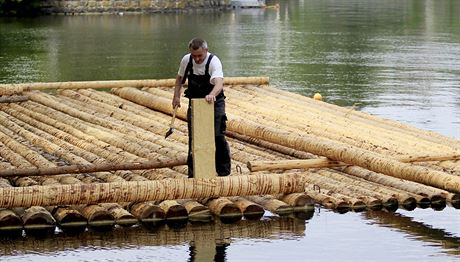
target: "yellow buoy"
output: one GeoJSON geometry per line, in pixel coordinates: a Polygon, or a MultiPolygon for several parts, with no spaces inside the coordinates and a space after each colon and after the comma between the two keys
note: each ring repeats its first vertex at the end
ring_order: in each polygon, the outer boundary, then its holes
{"type": "Polygon", "coordinates": [[[315,93],[313,97],[313,99],[321,101],[322,99],[322,95],[319,93],[315,93]]]}

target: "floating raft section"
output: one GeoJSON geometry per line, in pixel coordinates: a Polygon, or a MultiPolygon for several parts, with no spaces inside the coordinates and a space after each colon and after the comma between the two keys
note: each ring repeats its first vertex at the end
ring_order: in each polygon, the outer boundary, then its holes
{"type": "Polygon", "coordinates": [[[227,99],[227,134],[231,149],[232,176],[213,179],[188,179],[185,162],[188,144],[186,117],[187,99],[182,99],[182,106],[178,111],[174,134],[165,139],[173,111],[171,105],[175,79],[41,83],[0,85],[0,209],[0,230],[13,230],[60,227],[80,231],[88,227],[111,228],[115,225],[130,226],[139,222],[154,224],[162,222],[207,221],[217,216],[229,223],[244,219],[260,219],[266,210],[281,215],[296,212],[311,211],[314,203],[342,212],[386,209],[392,211],[402,207],[410,211],[416,207],[442,209],[448,204],[460,208],[460,140],[349,109],[319,101],[270,86],[267,77],[237,77],[225,79],[225,92],[227,99]],[[32,222],[26,223],[27,217],[33,217],[32,222]]]}

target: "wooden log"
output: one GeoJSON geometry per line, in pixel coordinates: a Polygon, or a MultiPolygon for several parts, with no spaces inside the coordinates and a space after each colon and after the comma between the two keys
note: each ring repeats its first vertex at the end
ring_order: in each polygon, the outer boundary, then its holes
{"type": "Polygon", "coordinates": [[[28,96],[25,96],[16,95],[12,96],[0,96],[0,103],[14,103],[27,101],[29,99],[28,96]]]}
{"type": "Polygon", "coordinates": [[[319,203],[325,207],[325,208],[334,209],[338,211],[340,213],[344,213],[348,212],[351,208],[351,204],[347,201],[342,200],[333,196],[331,196],[308,187],[305,190],[306,194],[316,201],[315,202],[319,203]]]}
{"type": "Polygon", "coordinates": [[[224,222],[235,222],[241,219],[242,217],[242,213],[240,209],[231,201],[228,198],[224,197],[220,197],[208,201],[206,204],[209,208],[212,213],[217,216],[224,222]]]}
{"type": "MultiPolygon", "coordinates": [[[[160,86],[175,87],[175,79],[146,79],[144,80],[120,80],[98,81],[85,81],[63,82],[35,83],[11,84],[0,84],[0,95],[18,94],[24,91],[54,89],[86,89],[90,88],[95,89],[104,89],[126,87],[134,87],[138,88],[145,87],[158,87],[160,86]]],[[[266,77],[225,77],[225,85],[242,84],[258,84],[256,85],[268,84],[270,78],[266,77]]]]}
{"type": "Polygon", "coordinates": [[[294,208],[282,201],[277,199],[270,195],[267,195],[263,196],[248,196],[246,197],[247,199],[256,203],[264,207],[264,209],[268,210],[273,213],[275,214],[282,215],[290,214],[290,213],[294,212],[294,208]]]}
{"type": "Polygon", "coordinates": [[[115,220],[114,218],[105,208],[98,204],[89,204],[91,205],[81,206],[78,209],[81,213],[87,220],[88,221],[88,225],[92,228],[104,230],[112,228],[115,224],[115,220]]]}
{"type": "MultiPolygon", "coordinates": [[[[251,161],[247,162],[247,167],[251,172],[262,171],[267,171],[279,169],[283,170],[294,169],[320,168],[333,167],[348,166],[349,164],[343,162],[331,160],[326,158],[317,158],[315,159],[289,160],[269,161],[251,161]]],[[[398,157],[394,159],[406,163],[421,162],[433,161],[456,160],[460,160],[460,153],[451,153],[453,154],[433,155],[409,156],[398,157]]]]}
{"type": "Polygon", "coordinates": [[[151,200],[182,199],[202,199],[223,196],[242,196],[247,195],[303,192],[305,183],[304,176],[295,174],[282,175],[278,174],[258,174],[260,175],[218,177],[214,179],[171,179],[160,181],[131,181],[119,183],[78,184],[68,185],[52,185],[48,186],[0,188],[0,207],[6,208],[37,205],[44,206],[107,203],[137,202],[151,200]]]}
{"type": "Polygon", "coordinates": [[[17,95],[21,95],[23,91],[23,88],[19,86],[4,84],[0,84],[0,96],[6,96],[17,95]]]}
{"type": "Polygon", "coordinates": [[[208,207],[207,207],[195,200],[187,199],[186,200],[182,199],[183,200],[177,200],[177,202],[185,207],[187,211],[188,215],[189,221],[195,222],[199,221],[200,222],[211,221],[212,217],[211,213],[208,207]]]}
{"type": "MultiPolygon", "coordinates": [[[[331,159],[362,167],[376,172],[386,174],[391,176],[441,188],[453,192],[460,193],[460,177],[418,166],[412,166],[406,163],[402,163],[371,151],[336,142],[315,136],[304,134],[301,136],[294,133],[280,131],[270,127],[260,125],[248,120],[229,114],[228,113],[229,120],[227,123],[228,130],[257,138],[285,146],[291,147],[295,144],[295,149],[305,151],[331,159]]],[[[117,95],[153,109],[170,114],[172,110],[169,99],[162,97],[156,97],[145,92],[130,88],[124,88],[116,91],[117,95]]],[[[184,119],[185,113],[178,112],[178,115],[184,119]]]]}
{"type": "Polygon", "coordinates": [[[306,194],[304,193],[293,193],[291,194],[283,195],[279,197],[280,200],[286,203],[291,206],[292,206],[294,211],[303,211],[301,210],[309,211],[314,210],[314,203],[313,199],[306,194]]]}
{"type": "Polygon", "coordinates": [[[154,224],[165,220],[165,212],[153,201],[146,201],[148,202],[135,203],[129,206],[129,211],[140,221],[144,223],[154,223],[154,224]]]}
{"type": "Polygon", "coordinates": [[[258,137],[272,142],[276,142],[283,145],[296,145],[297,148],[303,150],[327,157],[334,160],[340,161],[365,168],[380,173],[444,189],[450,191],[460,193],[460,177],[418,166],[414,166],[394,160],[373,152],[311,136],[299,136],[294,134],[281,132],[240,119],[239,121],[234,120],[230,120],[228,124],[229,128],[247,135],[258,137]]]}
{"type": "Polygon", "coordinates": [[[23,222],[25,232],[34,234],[44,232],[46,233],[50,232],[54,232],[56,226],[56,222],[50,212],[43,207],[39,206],[34,206],[27,208],[13,208],[14,212],[20,216],[23,222]]]}
{"type": "Polygon", "coordinates": [[[352,166],[342,169],[345,173],[371,181],[379,184],[409,192],[413,194],[412,196],[416,198],[417,204],[421,207],[425,207],[429,206],[431,202],[437,202],[442,201],[442,198],[450,200],[450,203],[455,198],[460,196],[460,194],[454,194],[440,189],[409,181],[396,178],[373,172],[367,170],[359,167],[352,166]]]}
{"type": "Polygon", "coordinates": [[[116,224],[124,227],[128,227],[137,224],[138,220],[134,217],[134,215],[129,212],[123,208],[123,207],[116,203],[101,203],[99,205],[106,209],[114,218],[116,224]]]}
{"type": "Polygon", "coordinates": [[[75,209],[70,207],[60,206],[55,206],[57,207],[47,208],[56,220],[60,228],[64,231],[80,232],[85,230],[87,225],[87,220],[79,211],[75,209]]]}
{"type": "Polygon", "coordinates": [[[164,212],[166,221],[176,221],[174,222],[183,221],[187,221],[188,217],[188,214],[186,208],[175,200],[165,200],[160,203],[159,206],[164,212]]]}
{"type": "Polygon", "coordinates": [[[23,223],[20,217],[14,212],[10,209],[0,209],[0,232],[2,235],[5,234],[18,234],[22,232],[23,228],[23,223]]]}
{"type": "Polygon", "coordinates": [[[251,220],[257,220],[261,218],[264,215],[265,211],[262,206],[259,205],[243,197],[233,197],[229,199],[240,209],[240,210],[245,218],[251,220]]]}
{"type": "Polygon", "coordinates": [[[118,164],[112,162],[93,164],[83,164],[64,166],[41,168],[8,169],[4,170],[0,170],[0,177],[21,176],[45,176],[65,174],[91,173],[96,172],[106,171],[127,170],[138,170],[159,168],[172,167],[186,164],[186,158],[180,159],[172,159],[168,161],[163,161],[153,160],[141,162],[125,163],[118,164]]]}

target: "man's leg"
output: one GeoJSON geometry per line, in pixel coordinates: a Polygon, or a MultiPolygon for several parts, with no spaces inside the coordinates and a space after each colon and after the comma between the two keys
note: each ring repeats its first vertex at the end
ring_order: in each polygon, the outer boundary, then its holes
{"type": "Polygon", "coordinates": [[[231,164],[230,149],[225,137],[226,128],[226,124],[227,118],[225,112],[225,101],[223,97],[215,102],[215,119],[214,123],[215,127],[215,144],[216,150],[215,157],[216,171],[219,176],[226,176],[230,175],[231,171],[231,164]]]}
{"type": "Polygon", "coordinates": [[[192,148],[192,137],[191,118],[191,110],[190,103],[189,101],[189,106],[187,111],[187,115],[188,133],[188,153],[187,157],[188,173],[188,178],[193,178],[193,167],[192,148]]]}

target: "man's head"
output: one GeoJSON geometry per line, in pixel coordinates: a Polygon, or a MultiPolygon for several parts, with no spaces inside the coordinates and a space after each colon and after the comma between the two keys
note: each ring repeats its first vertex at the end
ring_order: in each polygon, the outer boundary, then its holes
{"type": "Polygon", "coordinates": [[[205,40],[198,38],[193,38],[189,43],[189,48],[191,55],[197,65],[203,63],[207,55],[208,49],[207,43],[205,40]]]}

